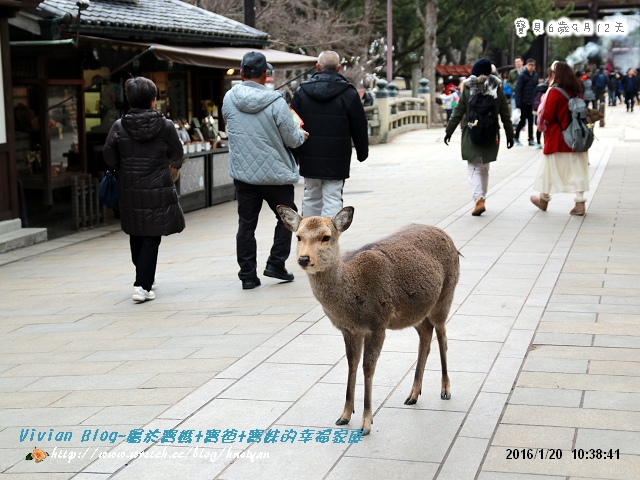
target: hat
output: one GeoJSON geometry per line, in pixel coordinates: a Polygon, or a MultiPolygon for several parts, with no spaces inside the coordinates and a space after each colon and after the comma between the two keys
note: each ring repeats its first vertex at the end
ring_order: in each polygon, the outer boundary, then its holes
{"type": "Polygon", "coordinates": [[[267,69],[273,69],[271,64],[267,63],[266,58],[263,54],[258,52],[253,51],[245,54],[241,62],[241,69],[244,75],[260,75],[264,73],[267,69]]]}
{"type": "Polygon", "coordinates": [[[484,75],[491,75],[491,63],[488,59],[484,58],[480,58],[474,63],[471,74],[477,76],[484,75]]]}

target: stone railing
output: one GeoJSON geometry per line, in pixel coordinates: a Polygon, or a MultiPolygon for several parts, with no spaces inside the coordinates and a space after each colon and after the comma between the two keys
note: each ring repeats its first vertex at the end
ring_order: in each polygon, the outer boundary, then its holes
{"type": "Polygon", "coordinates": [[[365,108],[369,122],[370,134],[370,144],[390,142],[398,134],[412,130],[429,128],[431,124],[430,107],[431,97],[427,86],[428,82],[425,78],[420,81],[421,86],[418,90],[418,97],[398,97],[397,86],[393,83],[388,84],[384,79],[377,82],[378,89],[376,93],[374,106],[365,108]]]}

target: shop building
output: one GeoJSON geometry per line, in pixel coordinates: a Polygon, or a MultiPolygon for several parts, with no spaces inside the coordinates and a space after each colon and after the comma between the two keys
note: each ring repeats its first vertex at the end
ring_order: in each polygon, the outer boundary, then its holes
{"type": "Polygon", "coordinates": [[[228,152],[224,138],[224,128],[220,106],[225,93],[239,77],[238,69],[242,56],[248,51],[260,49],[276,70],[307,69],[315,64],[316,58],[268,49],[269,34],[178,0],[101,0],[85,1],[46,0],[17,12],[3,32],[9,41],[2,48],[10,60],[9,104],[7,108],[7,126],[14,141],[8,176],[0,185],[0,190],[10,192],[11,200],[2,203],[5,217],[22,218],[23,225],[44,226],[59,221],[73,229],[99,224],[100,215],[95,186],[106,168],[102,158],[102,147],[112,123],[128,110],[123,83],[131,76],[146,76],[158,85],[159,95],[156,108],[174,121],[185,144],[185,163],[177,184],[185,211],[205,207],[234,198],[233,184],[228,175],[228,152]]]}

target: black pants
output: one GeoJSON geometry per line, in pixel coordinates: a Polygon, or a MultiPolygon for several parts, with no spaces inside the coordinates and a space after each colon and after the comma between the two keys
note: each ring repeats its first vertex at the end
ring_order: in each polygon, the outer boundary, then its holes
{"type": "Polygon", "coordinates": [[[151,290],[155,277],[159,247],[161,240],[161,236],[138,236],[130,235],[130,247],[132,256],[132,260],[136,268],[136,278],[134,286],[139,286],[148,291],[151,290]]]}
{"type": "Polygon", "coordinates": [[[520,121],[516,129],[515,138],[519,140],[520,132],[527,122],[528,128],[528,140],[533,142],[533,119],[532,104],[522,104],[520,107],[521,112],[521,116],[520,121]]]}
{"type": "Polygon", "coordinates": [[[238,233],[236,237],[237,259],[240,269],[238,276],[241,280],[257,278],[257,246],[255,236],[255,232],[263,202],[265,200],[276,216],[277,222],[274,233],[274,240],[267,263],[283,268],[291,250],[292,233],[285,227],[276,210],[277,205],[286,205],[297,211],[294,201],[294,185],[254,185],[234,180],[236,190],[239,221],[238,233]]]}
{"type": "Polygon", "coordinates": [[[625,93],[625,102],[627,109],[627,111],[633,111],[634,107],[635,99],[635,95],[625,93]]]}

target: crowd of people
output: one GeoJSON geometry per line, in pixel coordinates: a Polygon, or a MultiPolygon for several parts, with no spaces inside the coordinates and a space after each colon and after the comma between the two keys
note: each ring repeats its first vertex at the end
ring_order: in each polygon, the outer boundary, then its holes
{"type": "MultiPolygon", "coordinates": [[[[573,118],[569,105],[574,96],[584,102],[585,123],[590,130],[596,120],[603,117],[600,108],[608,98],[608,106],[616,106],[623,96],[627,112],[633,112],[635,103],[640,104],[640,76],[637,70],[629,68],[624,75],[619,71],[608,70],[603,66],[576,71],[565,62],[554,61],[543,78],[539,78],[535,59],[515,57],[515,66],[498,79],[496,67],[486,59],[480,59],[474,64],[470,78],[462,78],[459,86],[462,94],[444,91],[439,97],[445,104],[452,95],[457,104],[451,114],[447,113],[447,122],[444,140],[447,145],[458,124],[462,127],[462,159],[468,162],[468,177],[475,205],[470,214],[478,216],[486,211],[486,198],[489,176],[489,165],[497,159],[500,140],[497,116],[501,119],[507,139],[507,147],[522,146],[519,138],[522,130],[527,127],[528,145],[543,149],[543,159],[534,186],[540,194],[531,196],[531,202],[542,211],[546,211],[553,193],[575,193],[575,205],[570,214],[585,215],[585,192],[589,190],[588,160],[588,147],[583,151],[567,143],[566,133],[573,118]],[[481,89],[480,94],[486,94],[486,85],[500,81],[501,87],[493,95],[494,118],[485,118],[485,124],[495,123],[489,131],[490,141],[485,143],[477,138],[479,132],[478,115],[473,106],[473,96],[481,89]],[[468,96],[463,93],[472,85],[468,96]]],[[[456,88],[451,83],[450,90],[456,88]]]]}
{"type": "MultiPolygon", "coordinates": [[[[277,205],[285,205],[297,211],[294,199],[294,185],[302,174],[305,180],[302,208],[303,215],[332,217],[343,207],[343,187],[349,175],[353,144],[359,162],[368,158],[368,124],[361,99],[355,87],[340,72],[340,57],[336,52],[326,51],[319,55],[315,74],[297,89],[289,106],[282,94],[265,86],[270,66],[261,52],[248,52],[240,65],[241,82],[226,93],[222,109],[229,137],[230,175],[235,183],[239,223],[235,243],[242,289],[253,289],[261,284],[257,271],[257,249],[255,233],[261,208],[265,200],[276,217],[274,239],[263,274],[289,283],[295,276],[284,267],[291,250],[291,235],[277,214],[277,205]]],[[[440,97],[448,116],[444,140],[447,146],[458,125],[462,130],[461,156],[467,163],[468,178],[475,204],[471,214],[476,217],[485,212],[490,164],[497,160],[500,144],[500,122],[504,130],[507,148],[522,145],[518,138],[526,125],[529,145],[543,148],[542,162],[534,185],[539,194],[531,196],[531,202],[541,210],[546,211],[553,193],[575,193],[575,204],[571,215],[585,215],[585,192],[589,190],[588,147],[581,149],[567,143],[566,132],[573,116],[572,99],[578,98],[596,113],[608,94],[609,106],[616,106],[622,94],[628,112],[633,112],[635,102],[639,103],[640,75],[631,68],[624,74],[599,68],[576,73],[566,62],[554,61],[544,79],[539,78],[535,60],[518,57],[512,70],[503,79],[489,59],[482,58],[475,62],[470,76],[457,85],[449,81],[440,97]]],[[[155,109],[157,88],[149,78],[137,77],[126,81],[125,90],[131,110],[113,124],[104,149],[105,162],[118,173],[118,196],[122,229],[129,235],[132,260],[136,270],[132,299],[136,302],[153,301],[156,266],[161,237],[183,231],[185,221],[172,175],[182,166],[183,149],[173,124],[155,109]]]]}

